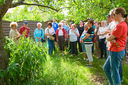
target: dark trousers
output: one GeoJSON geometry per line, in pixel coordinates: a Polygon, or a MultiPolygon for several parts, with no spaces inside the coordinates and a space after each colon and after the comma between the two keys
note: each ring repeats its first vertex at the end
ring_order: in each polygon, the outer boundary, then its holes
{"type": "Polygon", "coordinates": [[[58,38],[58,42],[60,51],[64,51],[64,36],[59,36],[58,38]]]}
{"type": "Polygon", "coordinates": [[[71,49],[71,53],[77,55],[78,55],[77,46],[77,41],[73,42],[70,42],[71,49]]]}
{"type": "Polygon", "coordinates": [[[82,52],[82,44],[80,42],[80,38],[78,38],[78,42],[79,48],[79,52],[82,52]]]}
{"type": "Polygon", "coordinates": [[[106,46],[105,42],[106,38],[102,39],[99,39],[99,47],[101,52],[100,57],[101,58],[103,58],[103,54],[105,58],[107,57],[107,53],[106,46]]]}

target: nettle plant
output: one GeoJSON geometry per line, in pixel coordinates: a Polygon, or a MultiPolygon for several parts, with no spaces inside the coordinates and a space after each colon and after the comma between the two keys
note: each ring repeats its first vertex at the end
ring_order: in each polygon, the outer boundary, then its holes
{"type": "Polygon", "coordinates": [[[46,43],[36,43],[33,39],[27,38],[22,38],[19,40],[19,44],[17,45],[16,46],[15,42],[7,38],[6,39],[6,44],[5,49],[7,49],[10,55],[9,62],[6,74],[7,75],[7,79],[10,84],[12,83],[15,84],[20,84],[21,82],[25,82],[30,79],[38,79],[41,75],[43,72],[43,64],[47,59],[47,50],[46,43]]]}

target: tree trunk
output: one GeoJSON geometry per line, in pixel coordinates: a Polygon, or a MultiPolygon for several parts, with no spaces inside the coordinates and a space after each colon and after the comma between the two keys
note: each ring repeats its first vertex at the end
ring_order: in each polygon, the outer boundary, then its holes
{"type": "MultiPolygon", "coordinates": [[[[4,39],[4,35],[2,25],[2,19],[0,19],[0,69],[6,70],[6,69],[8,65],[8,59],[9,61],[8,57],[8,53],[4,48],[5,43],[4,39]]],[[[0,80],[0,85],[6,85],[6,81],[5,83],[6,79],[5,77],[1,79],[0,80]]]]}
{"type": "MultiPolygon", "coordinates": [[[[3,71],[7,69],[9,57],[8,58],[8,53],[4,48],[5,42],[4,37],[5,39],[4,34],[4,33],[2,25],[2,19],[3,17],[6,13],[11,5],[13,0],[7,0],[2,4],[0,4],[0,69],[4,70],[3,71]]],[[[5,75],[3,79],[2,77],[0,80],[0,85],[6,85],[7,84],[6,80],[6,76],[5,75]]]]}

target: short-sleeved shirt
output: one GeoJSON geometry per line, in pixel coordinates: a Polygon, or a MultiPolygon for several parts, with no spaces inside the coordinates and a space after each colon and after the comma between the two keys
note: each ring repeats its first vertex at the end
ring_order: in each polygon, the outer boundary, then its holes
{"type": "Polygon", "coordinates": [[[28,28],[22,27],[19,29],[19,32],[20,34],[25,36],[28,37],[29,37],[30,29],[31,28],[26,27],[28,28]]]}
{"type": "Polygon", "coordinates": [[[93,43],[92,40],[93,42],[94,32],[94,28],[93,27],[87,30],[87,34],[91,34],[90,35],[87,39],[84,40],[85,45],[86,43],[89,44],[93,43]]]}
{"type": "MultiPolygon", "coordinates": [[[[35,29],[35,31],[34,31],[34,37],[36,42],[38,42],[39,40],[38,38],[41,38],[44,39],[44,30],[41,27],[40,30],[38,28],[35,29]]],[[[41,40],[40,41],[41,41],[41,40]]]]}
{"type": "Polygon", "coordinates": [[[77,41],[77,37],[78,38],[76,34],[73,32],[77,31],[75,32],[79,34],[79,32],[77,28],[73,31],[72,32],[72,28],[69,32],[70,40],[70,42],[74,42],[77,41]]]}
{"type": "Polygon", "coordinates": [[[52,24],[52,25],[54,29],[56,34],[56,30],[58,29],[58,22],[57,24],[56,22],[52,24]]]}
{"type": "Polygon", "coordinates": [[[14,40],[17,45],[18,43],[18,39],[16,39],[19,35],[20,37],[20,33],[19,32],[12,29],[11,29],[9,33],[9,38],[10,38],[14,40]]]}
{"type": "MultiPolygon", "coordinates": [[[[55,34],[55,30],[52,28],[46,28],[45,31],[45,33],[48,33],[46,34],[51,33],[53,36],[55,34]]],[[[49,36],[46,37],[49,38],[49,36]]]]}
{"type": "MultiPolygon", "coordinates": [[[[111,33],[112,31],[116,26],[118,23],[119,22],[113,21],[110,23],[109,24],[107,27],[109,30],[110,28],[111,33]]],[[[106,47],[109,47],[110,42],[106,40],[106,43],[107,41],[106,47]]]]}
{"type": "MultiPolygon", "coordinates": [[[[100,34],[103,34],[107,29],[107,27],[99,27],[99,30],[100,34]]],[[[106,38],[106,35],[100,35],[99,38],[99,39],[103,39],[106,38]]]]}
{"type": "Polygon", "coordinates": [[[118,23],[119,22],[113,21],[109,24],[108,29],[110,29],[112,31],[116,26],[118,23]]]}
{"type": "Polygon", "coordinates": [[[113,29],[112,34],[113,35],[117,38],[115,38],[116,42],[117,43],[114,43],[110,42],[110,44],[108,48],[109,51],[118,52],[119,52],[125,49],[126,44],[127,40],[127,31],[128,27],[126,21],[125,23],[124,21],[120,23],[113,29]]]}

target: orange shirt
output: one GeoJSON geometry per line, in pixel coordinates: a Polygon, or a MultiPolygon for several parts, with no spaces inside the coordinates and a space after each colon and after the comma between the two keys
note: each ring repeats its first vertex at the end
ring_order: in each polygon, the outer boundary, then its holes
{"type": "Polygon", "coordinates": [[[112,36],[113,34],[116,38],[115,41],[116,39],[116,43],[114,43],[110,42],[110,44],[108,48],[109,51],[118,52],[119,52],[125,49],[125,48],[127,41],[127,31],[128,27],[127,23],[123,21],[124,22],[122,22],[118,24],[117,25],[113,30],[112,32],[112,36]]]}

